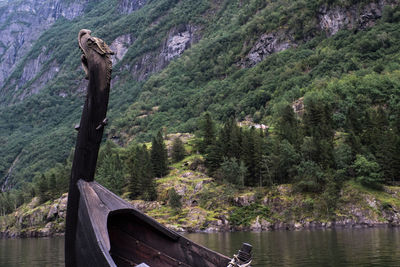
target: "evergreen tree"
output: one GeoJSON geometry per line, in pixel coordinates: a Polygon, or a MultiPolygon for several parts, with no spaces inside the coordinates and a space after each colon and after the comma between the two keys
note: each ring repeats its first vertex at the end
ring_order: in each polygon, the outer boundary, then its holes
{"type": "Polygon", "coordinates": [[[51,173],[49,179],[49,191],[51,198],[56,198],[58,193],[56,179],[56,177],[54,173],[51,173]]]}
{"type": "Polygon", "coordinates": [[[284,103],[280,104],[277,104],[275,113],[276,119],[276,130],[281,141],[285,139],[289,141],[293,145],[298,147],[300,142],[299,137],[300,132],[299,125],[298,121],[292,107],[289,103],[284,103]]]}
{"type": "Polygon", "coordinates": [[[181,201],[181,197],[176,191],[174,188],[171,188],[168,192],[168,203],[173,209],[177,210],[181,209],[182,205],[181,201]]]}
{"type": "Polygon", "coordinates": [[[44,174],[41,174],[37,181],[37,195],[39,196],[40,202],[44,202],[48,200],[49,199],[48,192],[48,184],[47,179],[44,174]]]}
{"type": "Polygon", "coordinates": [[[145,145],[144,144],[141,149],[142,160],[141,161],[142,166],[141,173],[141,183],[143,187],[143,193],[142,195],[144,200],[152,201],[156,200],[157,196],[156,186],[154,178],[150,155],[145,145]]]}
{"type": "Polygon", "coordinates": [[[151,161],[153,168],[153,172],[156,177],[162,177],[166,175],[168,170],[168,161],[167,152],[163,137],[161,131],[159,131],[156,136],[154,136],[152,140],[151,157],[151,161]]]}
{"type": "Polygon", "coordinates": [[[274,185],[274,182],[271,170],[270,169],[271,164],[270,159],[271,158],[266,155],[262,155],[262,157],[260,163],[260,167],[259,186],[261,187],[265,185],[270,186],[274,185]]]}
{"type": "Polygon", "coordinates": [[[154,179],[153,171],[153,167],[151,163],[150,155],[145,145],[141,146],[136,146],[130,149],[128,160],[128,170],[129,174],[128,189],[130,193],[130,199],[137,199],[141,198],[145,200],[155,200],[157,196],[156,187],[154,179]]]}
{"type": "Polygon", "coordinates": [[[245,178],[247,173],[247,169],[243,161],[238,162],[236,158],[233,158],[229,159],[225,157],[223,163],[221,164],[222,178],[227,182],[235,185],[244,186],[245,182],[245,178]]]}
{"type": "Polygon", "coordinates": [[[199,149],[201,153],[205,153],[207,149],[210,145],[214,144],[216,140],[215,125],[212,119],[210,114],[208,112],[204,114],[204,118],[201,122],[200,128],[202,140],[200,143],[199,149]]]}
{"type": "Polygon", "coordinates": [[[98,164],[96,176],[96,180],[107,188],[113,192],[117,194],[122,194],[122,190],[125,184],[124,177],[124,171],[122,161],[117,153],[109,151],[109,154],[103,156],[101,160],[98,164]]]}
{"type": "Polygon", "coordinates": [[[301,191],[306,192],[320,192],[323,190],[326,180],[325,182],[324,174],[322,170],[319,165],[312,161],[302,161],[297,167],[297,171],[298,175],[296,178],[296,188],[301,191]]]}
{"type": "Polygon", "coordinates": [[[314,152],[309,154],[309,160],[319,164],[325,168],[331,167],[334,165],[333,154],[333,141],[334,133],[332,115],[332,107],[327,96],[317,92],[313,92],[305,97],[305,112],[303,120],[305,135],[309,137],[307,146],[303,142],[303,148],[314,152]]]}
{"type": "Polygon", "coordinates": [[[142,167],[139,161],[140,153],[140,149],[136,146],[132,146],[129,150],[127,163],[128,173],[128,185],[129,197],[132,199],[138,199],[142,192],[141,167],[142,167]]]}
{"type": "Polygon", "coordinates": [[[205,158],[205,166],[206,166],[208,170],[208,174],[212,177],[219,168],[222,162],[223,156],[222,150],[218,140],[215,144],[213,144],[207,148],[205,158]]]}
{"type": "Polygon", "coordinates": [[[25,200],[24,195],[22,190],[18,190],[16,193],[16,208],[17,208],[23,204],[25,200]]]}
{"type": "Polygon", "coordinates": [[[245,131],[243,136],[242,149],[242,153],[241,158],[247,168],[247,176],[245,180],[245,184],[249,186],[254,185],[258,182],[257,181],[258,173],[256,173],[256,161],[257,163],[255,156],[255,132],[253,127],[249,131],[245,131]]]}
{"type": "Polygon", "coordinates": [[[186,153],[183,142],[182,141],[178,136],[177,138],[175,138],[172,144],[171,156],[173,161],[174,162],[178,162],[184,159],[186,153]]]}
{"type": "Polygon", "coordinates": [[[380,167],[378,163],[372,159],[368,159],[362,155],[357,155],[356,159],[354,163],[353,167],[355,170],[357,175],[357,179],[362,185],[373,188],[378,189],[382,188],[381,187],[381,183],[383,182],[383,176],[380,170],[380,167]]]}
{"type": "Polygon", "coordinates": [[[242,150],[241,144],[242,142],[242,130],[238,126],[235,119],[232,117],[225,122],[219,134],[218,143],[222,151],[223,156],[230,158],[235,158],[240,159],[242,150]]]}

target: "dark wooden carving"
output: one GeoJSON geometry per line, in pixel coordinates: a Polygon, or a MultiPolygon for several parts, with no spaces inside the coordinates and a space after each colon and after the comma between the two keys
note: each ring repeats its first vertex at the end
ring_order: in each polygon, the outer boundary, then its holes
{"type": "Polygon", "coordinates": [[[106,115],[109,95],[112,63],[110,56],[112,52],[102,40],[91,36],[91,31],[83,29],[78,33],[78,43],[82,53],[81,60],[86,76],[89,81],[86,99],[83,110],[79,127],[76,127],[78,131],[78,135],[75,148],[75,152],[71,174],[69,190],[66,224],[65,258],[67,266],[76,266],[76,260],[75,249],[77,225],[78,212],[80,197],[77,186],[77,182],[80,178],[86,181],[93,181],[100,143],[102,138],[104,126],[106,122],[106,115]]]}

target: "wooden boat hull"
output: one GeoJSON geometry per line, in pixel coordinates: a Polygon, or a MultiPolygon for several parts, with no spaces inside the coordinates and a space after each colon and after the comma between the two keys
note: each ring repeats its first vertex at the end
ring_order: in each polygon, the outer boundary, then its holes
{"type": "Polygon", "coordinates": [[[80,196],[77,227],[75,252],[77,257],[77,266],[135,266],[143,262],[152,267],[188,266],[199,267],[226,267],[230,261],[228,257],[208,249],[195,243],[163,226],[151,218],[140,212],[131,205],[97,183],[79,180],[78,185],[80,196]]]}

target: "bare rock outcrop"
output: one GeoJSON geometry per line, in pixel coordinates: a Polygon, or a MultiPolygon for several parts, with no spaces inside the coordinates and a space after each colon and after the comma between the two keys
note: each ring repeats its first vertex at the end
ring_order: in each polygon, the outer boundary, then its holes
{"type": "Polygon", "coordinates": [[[37,197],[33,198],[31,202],[19,208],[13,214],[7,215],[13,220],[7,220],[10,222],[3,225],[0,223],[0,237],[12,238],[19,237],[41,237],[64,233],[65,223],[68,196],[67,192],[59,198],[51,202],[39,205],[39,201],[37,197]]]}
{"type": "MultiPolygon", "coordinates": [[[[1,88],[3,85],[7,85],[7,90],[17,90],[23,86],[28,81],[32,80],[40,71],[45,62],[49,59],[49,54],[41,53],[36,57],[24,63],[25,66],[22,71],[22,77],[7,82],[10,76],[25,59],[25,56],[35,42],[43,32],[48,29],[60,18],[71,20],[83,14],[89,0],[79,1],[73,1],[51,0],[49,1],[37,0],[31,1],[8,1],[6,4],[0,5],[0,34],[1,38],[0,42],[0,98],[6,88],[1,88]]],[[[45,80],[53,77],[45,76],[40,83],[45,83],[45,80]]]]}
{"type": "Polygon", "coordinates": [[[165,40],[161,46],[159,51],[155,53],[148,53],[139,58],[136,62],[132,67],[132,74],[140,81],[146,79],[150,74],[161,71],[163,69],[168,65],[170,61],[179,56],[186,50],[199,41],[201,37],[200,34],[200,27],[192,25],[181,25],[181,26],[172,28],[169,32],[165,40]]]}
{"type": "Polygon", "coordinates": [[[118,37],[111,43],[110,48],[115,54],[112,58],[112,63],[113,65],[117,63],[122,60],[128,50],[129,46],[134,42],[134,38],[129,34],[125,34],[118,37]]]}
{"type": "Polygon", "coordinates": [[[125,14],[129,14],[139,9],[144,5],[146,4],[147,0],[119,0],[118,7],[119,12],[125,14]]]}
{"type": "MultiPolygon", "coordinates": [[[[374,26],[377,20],[382,17],[384,7],[389,5],[393,6],[399,1],[395,0],[380,0],[368,3],[358,3],[350,6],[328,5],[324,5],[320,7],[317,17],[318,24],[317,27],[322,31],[326,32],[327,36],[332,36],[342,29],[357,29],[362,30],[374,26]]],[[[294,40],[293,33],[283,31],[282,29],[277,31],[264,33],[259,38],[254,44],[245,58],[238,63],[242,67],[252,67],[254,66],[272,54],[283,51],[287,49],[295,47],[303,42],[294,40]]],[[[305,39],[306,41],[313,36],[306,36],[305,39]]]]}
{"type": "Polygon", "coordinates": [[[363,3],[358,3],[353,5],[349,7],[335,6],[329,6],[325,5],[320,8],[318,17],[320,29],[325,31],[329,37],[335,34],[341,29],[365,29],[374,25],[376,21],[382,17],[383,10],[385,6],[389,5],[393,5],[396,1],[378,0],[380,1],[372,2],[367,4],[363,3]]]}
{"type": "Polygon", "coordinates": [[[271,54],[283,51],[289,48],[297,46],[295,42],[293,37],[289,34],[288,34],[283,31],[278,31],[276,32],[266,33],[261,36],[256,42],[253,46],[248,54],[240,64],[243,67],[251,67],[255,65],[260,62],[271,54]]]}

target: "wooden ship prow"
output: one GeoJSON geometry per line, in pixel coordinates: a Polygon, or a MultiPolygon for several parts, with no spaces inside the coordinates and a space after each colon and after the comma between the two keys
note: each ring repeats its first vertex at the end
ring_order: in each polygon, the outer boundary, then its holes
{"type": "Polygon", "coordinates": [[[247,244],[232,259],[202,246],[167,228],[135,208],[130,204],[99,184],[94,181],[94,176],[99,148],[102,139],[104,127],[107,121],[106,116],[110,86],[111,72],[111,57],[112,52],[102,40],[91,36],[91,31],[83,29],[78,33],[78,43],[82,53],[82,64],[89,82],[86,99],[82,114],[80,125],[76,127],[78,134],[70,181],[67,214],[65,244],[65,262],[67,267],[82,266],[86,267],[95,266],[139,266],[162,267],[182,266],[205,267],[220,267],[249,266],[251,261],[251,246],[247,244]]]}

